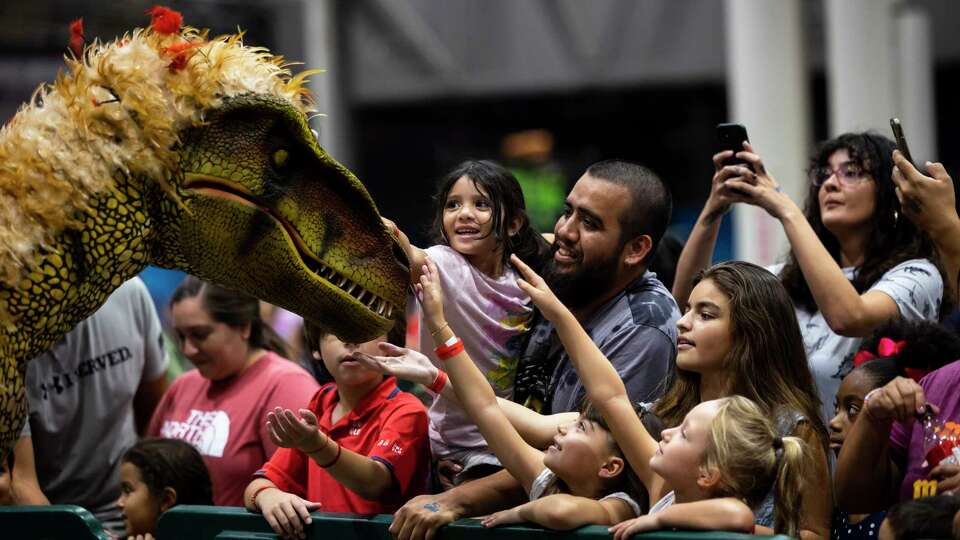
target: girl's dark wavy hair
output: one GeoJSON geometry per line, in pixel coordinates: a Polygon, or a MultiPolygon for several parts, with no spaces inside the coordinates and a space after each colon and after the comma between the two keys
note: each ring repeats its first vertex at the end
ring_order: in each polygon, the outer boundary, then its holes
{"type": "Polygon", "coordinates": [[[201,456],[193,446],[183,440],[158,438],[146,438],[141,440],[125,452],[120,463],[131,463],[139,469],[141,479],[152,495],[159,496],[167,486],[176,492],[176,504],[205,505],[213,505],[212,484],[208,470],[201,456]]]}
{"type": "Polygon", "coordinates": [[[502,248],[502,263],[507,264],[511,254],[515,254],[535,271],[540,272],[549,255],[549,245],[532,225],[525,209],[525,201],[521,187],[514,175],[498,163],[487,160],[468,160],[459,164],[441,179],[434,197],[435,209],[435,217],[431,227],[431,235],[436,243],[450,245],[443,228],[443,216],[447,196],[458,179],[466,176],[480,192],[488,197],[492,206],[492,228],[490,234],[495,237],[497,250],[502,248]],[[519,230],[512,236],[508,235],[510,224],[518,217],[521,223],[519,230]]]}
{"type": "Polygon", "coordinates": [[[941,325],[930,321],[912,321],[897,320],[886,323],[880,327],[867,339],[861,345],[860,350],[876,353],[880,339],[885,337],[895,341],[906,341],[896,356],[871,359],[850,371],[864,372],[871,382],[871,388],[880,388],[899,376],[906,377],[906,368],[922,370],[927,372],[935,370],[960,359],[960,335],[941,325]]]}
{"type": "MultiPolygon", "coordinates": [[[[875,186],[876,202],[874,222],[868,242],[864,261],[857,269],[852,283],[858,293],[863,293],[886,272],[903,261],[916,258],[927,258],[939,266],[932,244],[927,235],[903,216],[892,179],[893,166],[892,153],[896,146],[890,139],[872,132],[842,134],[821,144],[809,163],[811,176],[817,167],[826,166],[831,155],[841,149],[847,150],[851,160],[859,164],[872,178],[875,186]]],[[[819,310],[794,254],[791,249],[780,279],[796,305],[811,311],[819,310]]],[[[820,188],[809,182],[804,214],[819,239],[836,262],[841,264],[839,243],[835,237],[822,223],[818,196],[820,188]]]]}

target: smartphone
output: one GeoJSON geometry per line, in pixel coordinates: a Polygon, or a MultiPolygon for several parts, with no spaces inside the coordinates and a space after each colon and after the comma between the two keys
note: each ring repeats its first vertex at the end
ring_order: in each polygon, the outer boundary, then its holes
{"type": "MultiPolygon", "coordinates": [[[[717,152],[728,150],[732,150],[734,153],[744,151],[743,142],[749,140],[746,129],[743,125],[734,123],[720,123],[716,128],[718,145],[717,146],[717,152]]],[[[747,165],[747,162],[732,155],[731,157],[723,161],[723,166],[734,165],[747,165]]]]}
{"type": "Polygon", "coordinates": [[[914,163],[909,150],[903,131],[902,126],[898,118],[895,117],[890,119],[890,123],[898,149],[910,163],[914,163]]]}

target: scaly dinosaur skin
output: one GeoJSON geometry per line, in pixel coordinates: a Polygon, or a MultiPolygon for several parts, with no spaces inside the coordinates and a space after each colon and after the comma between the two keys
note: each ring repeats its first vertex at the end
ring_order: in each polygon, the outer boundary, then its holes
{"type": "Polygon", "coordinates": [[[408,272],[403,254],[383,225],[372,200],[357,178],[321,150],[307,125],[299,78],[290,78],[277,59],[262,50],[242,46],[237,35],[205,41],[205,35],[188,28],[170,37],[139,30],[123,41],[89,48],[81,61],[68,62],[73,72],[45,91],[0,131],[0,246],[0,440],[0,458],[11,449],[27,415],[24,388],[26,363],[95,311],[119,285],[149,264],[183,270],[232,289],[243,291],[317,321],[348,342],[363,342],[390,329],[393,315],[403,309],[408,272]],[[175,68],[165,48],[182,41],[195,43],[183,66],[175,68]],[[111,179],[90,172],[108,170],[111,179]],[[161,69],[150,71],[152,61],[161,69]]]}

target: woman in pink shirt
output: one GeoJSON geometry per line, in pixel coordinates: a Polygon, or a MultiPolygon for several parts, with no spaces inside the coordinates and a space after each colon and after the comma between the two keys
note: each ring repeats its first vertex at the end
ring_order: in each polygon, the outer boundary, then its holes
{"type": "Polygon", "coordinates": [[[195,446],[203,457],[212,478],[214,503],[223,506],[242,506],[244,490],[252,473],[271,457],[277,448],[271,441],[265,428],[267,412],[278,406],[295,410],[305,406],[319,387],[311,375],[301,367],[286,359],[286,344],[261,318],[257,299],[188,277],[175,291],[171,301],[172,324],[176,340],[184,355],[197,367],[175,380],[156,409],[148,428],[148,435],[185,440],[195,446]]]}

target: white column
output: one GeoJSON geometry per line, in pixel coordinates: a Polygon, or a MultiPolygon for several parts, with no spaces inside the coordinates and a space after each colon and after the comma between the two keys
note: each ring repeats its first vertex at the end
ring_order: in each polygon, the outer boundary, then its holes
{"type": "Polygon", "coordinates": [[[932,27],[927,13],[917,6],[903,5],[897,9],[895,16],[899,49],[897,59],[898,71],[899,107],[895,114],[900,118],[914,161],[921,164],[926,160],[934,161],[938,158],[937,153],[934,83],[934,60],[932,50],[932,27]]]}
{"type": "Polygon", "coordinates": [[[312,76],[310,86],[316,97],[316,107],[322,115],[311,120],[311,127],[319,133],[321,145],[329,155],[349,168],[352,164],[352,149],[350,145],[349,112],[344,98],[345,78],[344,68],[339,62],[341,56],[338,50],[337,17],[336,2],[332,0],[304,0],[302,5],[303,15],[302,19],[305,51],[306,55],[304,69],[325,69],[324,73],[312,76]]]}
{"type": "MultiPolygon", "coordinates": [[[[805,196],[807,155],[811,146],[810,109],[807,89],[808,85],[803,46],[801,4],[800,0],[727,0],[725,4],[728,101],[731,121],[745,124],[753,147],[762,157],[766,167],[791,197],[801,205],[805,196]]],[[[734,246],[735,258],[766,265],[775,261],[786,252],[788,247],[780,224],[758,208],[739,204],[734,210],[734,246]]]]}
{"type": "Polygon", "coordinates": [[[897,44],[897,34],[893,17],[895,0],[824,0],[824,16],[826,25],[827,75],[829,114],[829,131],[832,137],[845,132],[873,129],[883,134],[890,134],[889,118],[897,108],[896,79],[898,75],[895,64],[897,44]]]}

